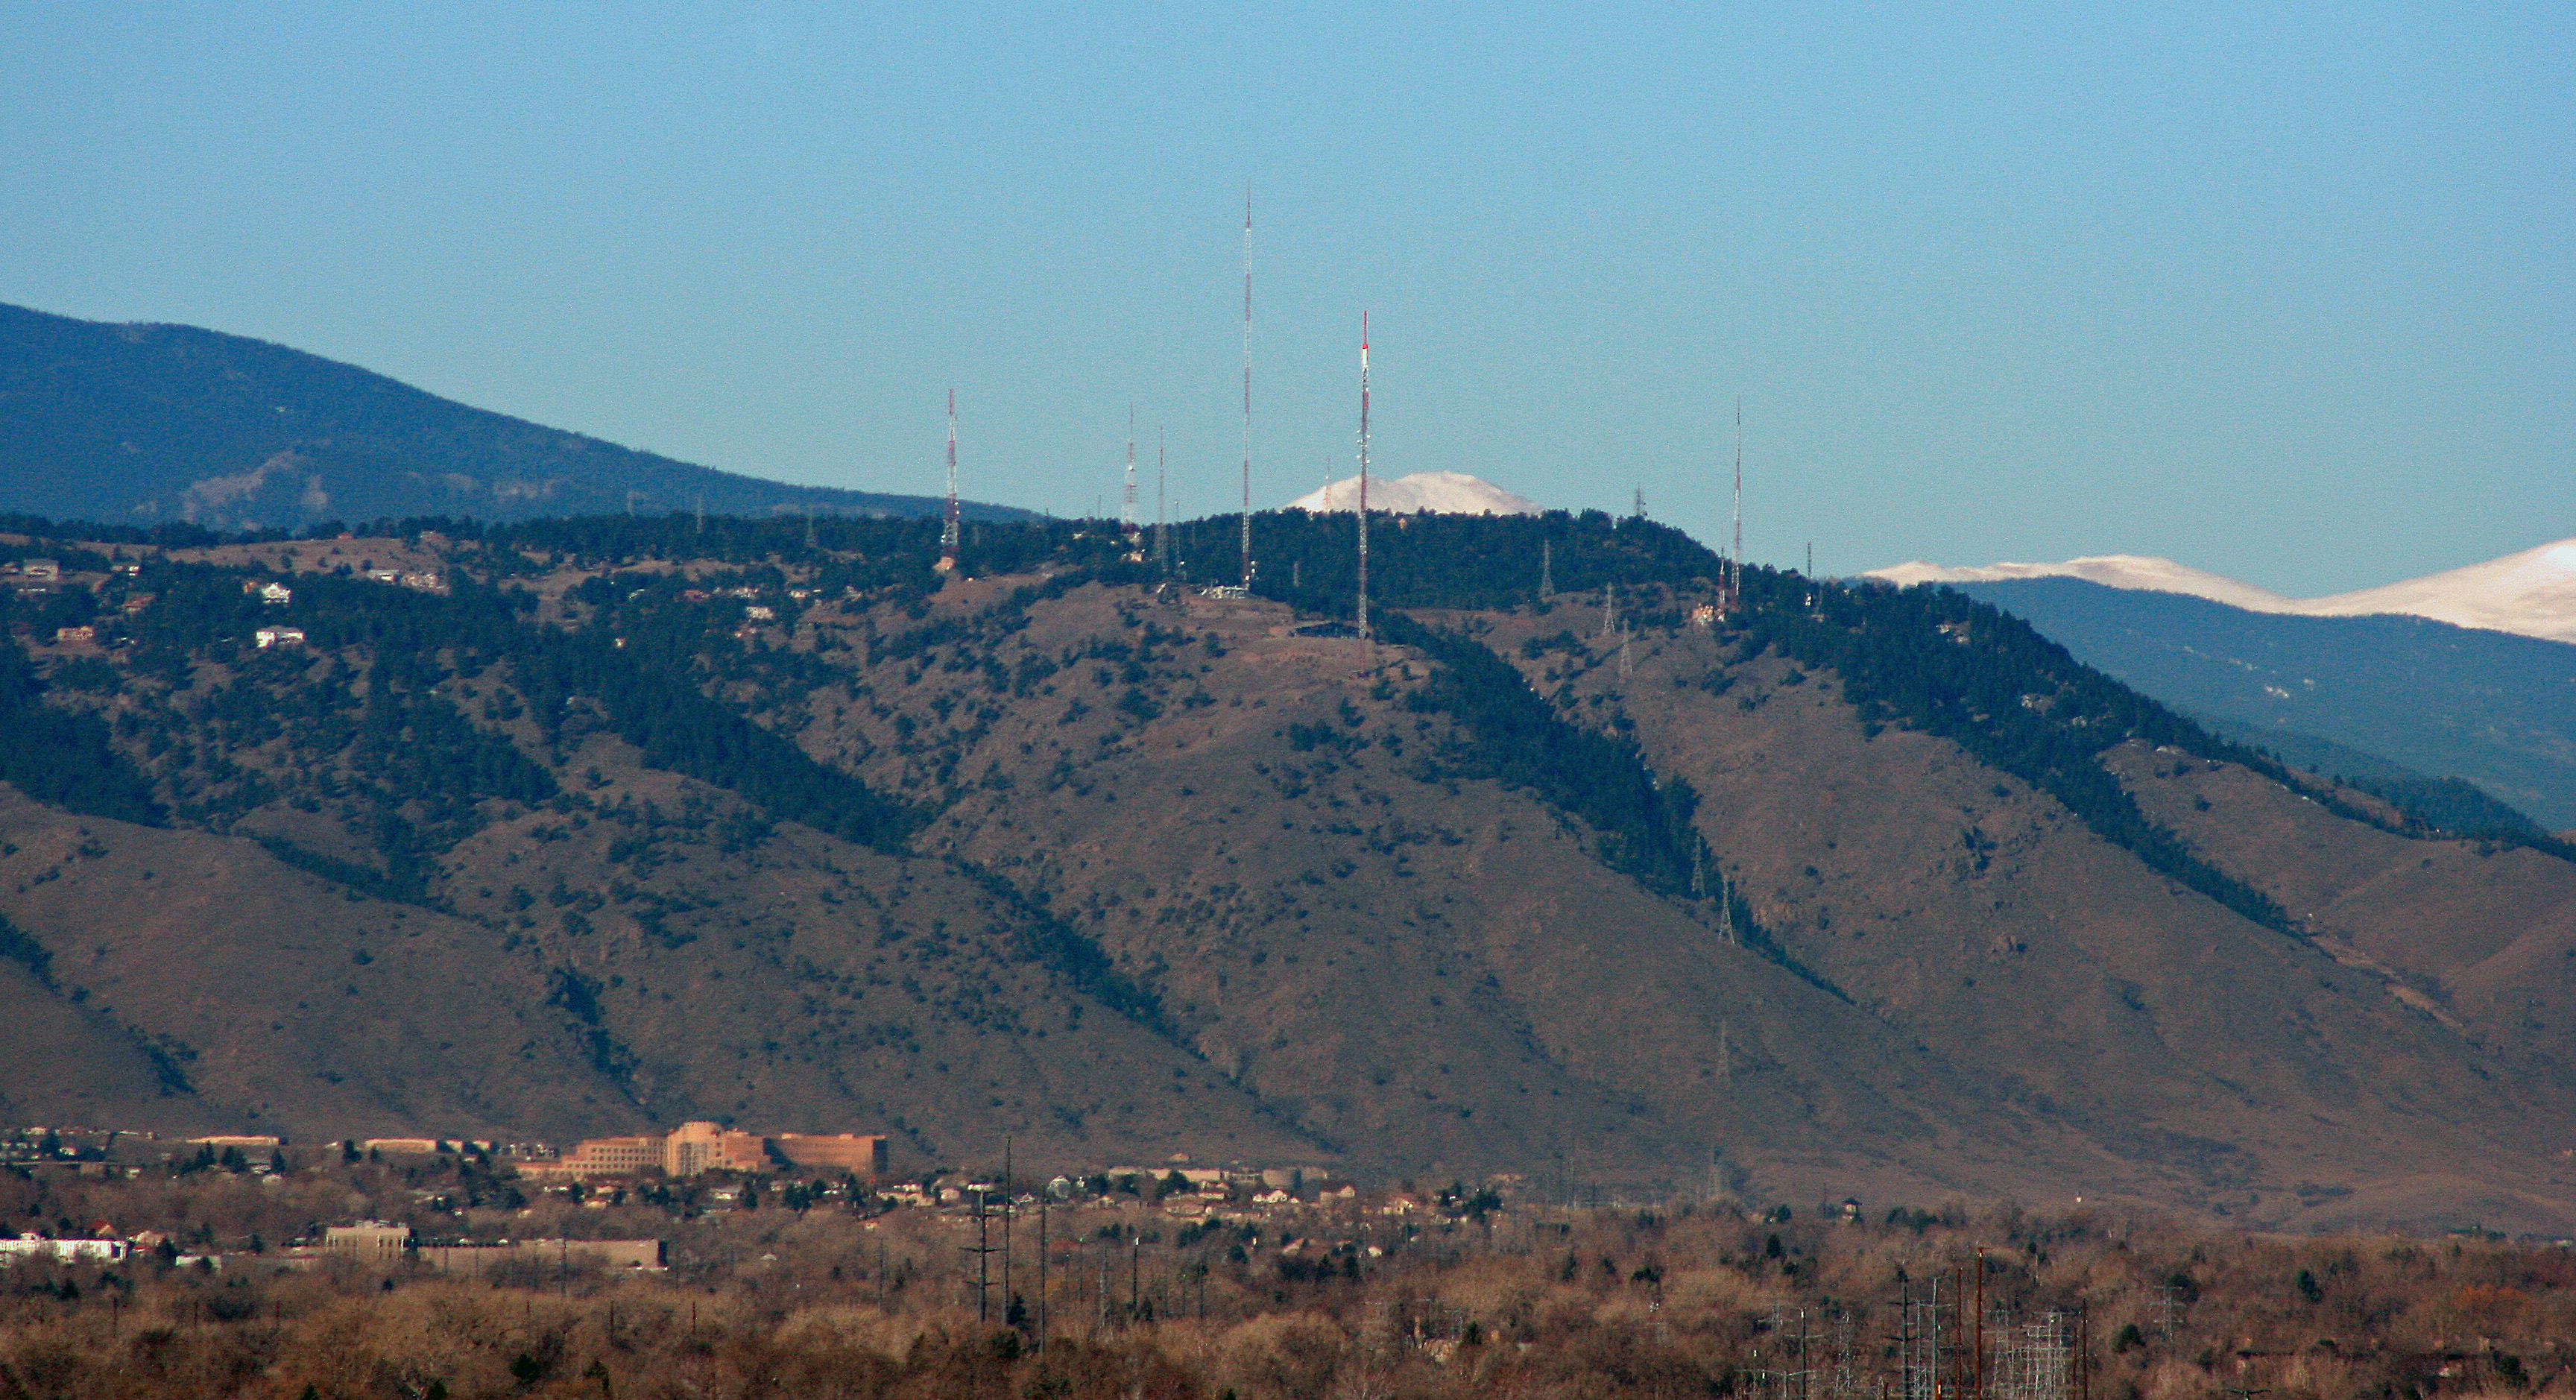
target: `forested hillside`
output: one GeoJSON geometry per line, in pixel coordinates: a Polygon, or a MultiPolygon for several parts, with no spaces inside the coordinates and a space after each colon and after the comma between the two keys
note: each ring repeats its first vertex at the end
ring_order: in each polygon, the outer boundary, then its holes
{"type": "Polygon", "coordinates": [[[1182,1152],[1387,1170],[1521,1169],[1694,1190],[2130,1196],[2287,1224],[2440,1216],[2475,1169],[2520,1220],[2559,1220],[2571,1199],[2542,1140],[2576,1124],[2556,1014],[2511,1009],[2509,967],[2558,1006],[2576,938],[2576,869],[2546,846],[2485,845],[2211,735],[1958,592],[1837,586],[1751,569],[1735,615],[1708,616],[1720,563],[1676,530],[1607,516],[1385,520],[1374,529],[1378,644],[1349,635],[1348,518],[1257,517],[1258,595],[1204,596],[1233,572],[1231,521],[1178,528],[1169,557],[1096,523],[981,526],[944,576],[933,521],[764,522],[680,514],[227,538],[15,523],[65,574],[14,593],[0,699],[34,739],[1,758],[0,909],[58,1070],[5,1092],[22,1112],[546,1136],[693,1116],[898,1134],[910,1161],[951,1160],[1006,1132],[1039,1158],[1182,1152]],[[2385,933],[2434,908],[2500,936],[2408,949],[2385,933]],[[2478,881],[2474,907],[2396,873],[2415,859],[2478,881]]]}
{"type": "Polygon", "coordinates": [[[2082,660],[2151,695],[2224,723],[2264,746],[2479,828],[2537,834],[2516,807],[2553,829],[2576,827],[2576,645],[2401,616],[2311,617],[2256,613],[2180,595],[2114,589],[2080,580],[2048,579],[1962,586],[1962,591],[2027,619],[2082,660]]]}

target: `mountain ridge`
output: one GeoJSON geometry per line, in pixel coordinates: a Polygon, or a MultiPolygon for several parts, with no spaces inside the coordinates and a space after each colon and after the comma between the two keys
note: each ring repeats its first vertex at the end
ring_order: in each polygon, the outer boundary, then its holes
{"type": "Polygon", "coordinates": [[[2576,827],[2576,645],[2399,614],[2327,617],[2255,612],[2176,593],[2111,588],[2085,579],[2051,578],[1945,585],[2024,618],[2084,661],[2174,706],[2243,727],[2248,741],[2293,750],[2306,735],[2402,765],[2434,778],[2464,779],[2553,829],[2576,827]]]}
{"type": "Polygon", "coordinates": [[[2051,577],[2075,577],[2113,588],[2192,595],[2249,611],[2327,617],[2354,617],[2387,614],[2419,616],[2457,626],[2576,643],[2576,537],[2430,575],[2324,597],[2297,599],[2159,557],[2126,555],[2085,556],[2059,563],[1999,563],[1991,566],[1947,567],[1916,560],[1863,574],[1902,586],[1924,583],[1991,583],[2051,577]]]}
{"type": "MultiPolygon", "coordinates": [[[[796,486],[690,464],[459,404],[373,372],[275,344],[189,326],[87,322],[0,303],[0,510],[126,526],[182,521],[220,530],[306,529],[324,522],[450,516],[505,520],[627,511],[932,515],[943,509],[939,498],[796,486]]],[[[1033,518],[1018,508],[967,503],[966,518],[985,523],[1033,518]]]]}
{"type": "Polygon", "coordinates": [[[2533,1229],[2576,1221],[2576,1184],[2540,1144],[2576,1131],[2565,1065],[2576,868],[2546,855],[2363,822],[2367,798],[2288,771],[2087,670],[2025,624],[1954,592],[1824,584],[1748,568],[1739,612],[1713,617],[1715,557],[1669,528],[1603,516],[1421,517],[1386,542],[1385,639],[1364,643],[1338,618],[1352,520],[1289,511],[1252,522],[1267,596],[1209,596],[1071,524],[991,528],[943,575],[932,521],[733,522],[612,518],[484,527],[436,538],[241,542],[181,549],[43,541],[69,574],[57,593],[7,599],[43,705],[95,728],[167,815],[152,828],[22,800],[0,809],[0,909],[42,958],[51,986],[0,980],[38,1022],[92,1047],[86,1104],[140,1093],[156,1046],[187,1082],[134,1111],[227,1113],[319,1132],[368,1112],[438,1130],[586,1131],[685,1116],[894,1131],[905,1164],[950,1161],[1009,1132],[1030,1162],[1204,1154],[1396,1174],[1512,1170],[1798,1202],[1977,1195],[2138,1200],[2292,1229],[2340,1190],[2428,1221],[2456,1208],[2409,1184],[2474,1177],[2512,1185],[2533,1229]],[[452,998],[477,998],[451,1061],[364,1027],[436,1024],[452,998]],[[446,595],[363,581],[366,561],[450,578],[446,595]],[[2455,934],[2410,946],[2401,930],[2437,912],[2455,934]],[[327,873],[361,868],[404,892],[394,900],[327,873]],[[254,631],[292,625],[303,646],[259,648],[254,631]]]}

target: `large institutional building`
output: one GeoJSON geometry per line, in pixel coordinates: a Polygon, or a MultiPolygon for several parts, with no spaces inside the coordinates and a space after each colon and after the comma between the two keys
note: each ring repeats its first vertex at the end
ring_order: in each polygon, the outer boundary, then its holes
{"type": "Polygon", "coordinates": [[[521,1170],[583,1179],[633,1175],[652,1170],[677,1179],[712,1171],[750,1172],[794,1168],[844,1172],[873,1181],[887,1170],[886,1138],[882,1135],[761,1134],[727,1129],[713,1122],[695,1120],[670,1133],[584,1140],[558,1163],[522,1165],[521,1170]]]}

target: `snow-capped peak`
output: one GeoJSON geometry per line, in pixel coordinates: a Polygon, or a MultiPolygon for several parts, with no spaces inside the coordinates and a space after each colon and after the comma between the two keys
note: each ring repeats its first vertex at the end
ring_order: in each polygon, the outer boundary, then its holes
{"type": "MultiPolygon", "coordinates": [[[[1371,477],[1368,506],[1371,512],[1488,515],[1533,515],[1542,513],[1542,506],[1467,473],[1448,471],[1417,473],[1392,479],[1371,477]]],[[[1329,484],[1290,503],[1288,508],[1314,512],[1357,510],[1359,499],[1359,478],[1355,476],[1329,484]]]]}
{"type": "Polygon", "coordinates": [[[2056,576],[2075,577],[2117,588],[2190,594],[2251,611],[2319,616],[2398,614],[2420,616],[2460,626],[2576,643],[2576,539],[2568,539],[2478,564],[2364,590],[2312,599],[2292,599],[2249,584],[2154,557],[2115,555],[2077,558],[2060,563],[2003,563],[1980,567],[1946,567],[1918,561],[1870,572],[1867,576],[1903,585],[1928,582],[1985,582],[2056,576]]]}
{"type": "Polygon", "coordinates": [[[2188,594],[2255,611],[2282,611],[2292,600],[2252,585],[2153,556],[2109,555],[2080,557],[2059,563],[2004,562],[1982,567],[1945,567],[1917,560],[1865,575],[1904,585],[1926,582],[1987,582],[2046,577],[2072,576],[2115,588],[2188,594]]]}

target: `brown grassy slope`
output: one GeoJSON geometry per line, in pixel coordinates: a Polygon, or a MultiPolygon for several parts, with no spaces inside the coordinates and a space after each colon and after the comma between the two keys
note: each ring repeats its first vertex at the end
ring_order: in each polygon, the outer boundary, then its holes
{"type": "MultiPolygon", "coordinates": [[[[527,1132],[558,1123],[599,1130],[639,1121],[617,1087],[589,1069],[571,1028],[549,1008],[537,967],[501,948],[501,936],[463,920],[363,897],[284,865],[247,840],[72,816],[0,788],[0,901],[11,920],[50,950],[53,980],[99,1021],[51,1043],[111,1126],[153,1126],[179,1116],[209,1125],[248,1120],[305,1137],[411,1132],[527,1132]],[[195,1091],[186,1111],[135,1095],[127,1034],[161,1048],[195,1091]]],[[[23,992],[10,1003],[10,1016],[42,1014],[45,1001],[23,992]]]]}
{"type": "Polygon", "coordinates": [[[1563,628],[1564,613],[1497,619],[1489,643],[1513,654],[1543,691],[1566,690],[1573,713],[1606,724],[1625,718],[1658,771],[1690,780],[1704,797],[1699,825],[1776,935],[1797,958],[1964,1070],[2194,1183],[2197,1204],[2271,1215],[2298,1181],[2350,1183],[2468,1164],[2559,1191],[2519,1125],[2568,1121],[2564,1085],[2501,1073],[2490,1055],[2388,994],[2381,979],[2337,964],[2308,943],[2262,929],[2163,879],[2095,836],[2053,800],[1978,764],[1949,742],[1893,729],[1870,738],[1827,674],[1807,675],[1777,657],[1748,660],[1710,631],[1641,634],[1624,678],[1607,643],[1533,662],[1512,651],[1517,641],[1563,628]]]}
{"type": "Polygon", "coordinates": [[[1027,919],[939,859],[894,857],[789,824],[772,828],[722,790],[640,766],[628,745],[595,735],[565,757],[564,775],[588,788],[599,812],[577,824],[543,811],[487,828],[451,853],[442,892],[463,912],[512,929],[536,961],[583,977],[636,1096],[662,1122],[706,1115],[784,1131],[896,1130],[914,1163],[974,1157],[1015,1131],[1029,1151],[1087,1161],[1189,1149],[1269,1158],[1316,1154],[1315,1143],[1283,1130],[1221,1075],[1018,951],[1027,919]],[[674,816],[659,824],[634,815],[646,803],[674,816]]]}
{"type": "MultiPolygon", "coordinates": [[[[2220,1068],[2164,1044],[2150,1018],[2079,1006],[2059,1025],[2001,1046],[1926,1034],[1896,997],[1845,1004],[1722,937],[1702,911],[1648,894],[1592,857],[1590,839],[1525,794],[1424,776],[1422,758],[1447,738],[1445,722],[1402,705],[1422,666],[1391,649],[1377,671],[1356,642],[1288,636],[1286,612],[1257,603],[1145,604],[1136,594],[1089,589],[1034,609],[1026,629],[859,670],[852,693],[786,718],[812,750],[895,788],[954,799],[934,833],[1052,900],[1157,987],[1208,1056],[1363,1159],[1545,1168],[1561,1150],[1583,1165],[1701,1184],[1700,1153],[1715,1142],[1766,1190],[1973,1188],[2041,1194],[2126,1192],[2202,1203],[2278,1174],[2217,1137],[2245,1124],[2191,1117],[2220,1068]],[[2110,1058],[2154,1065],[2156,1095],[2061,1103],[2018,1057],[2060,1054],[2103,1034],[2138,1042],[2110,1058]],[[987,649],[1013,675],[1030,659],[1089,655],[1023,696],[994,691],[967,663],[987,649]],[[1139,645],[1150,629],[1166,639],[1140,670],[1100,647],[1139,645]],[[1151,718],[1118,709],[1129,690],[1164,708],[1151,718]]],[[[1765,788],[1767,858],[1802,860],[1838,807],[1793,783],[1765,788]]],[[[1880,769],[1849,774],[1856,807],[1883,808],[1888,792],[1978,770],[1959,755],[1897,744],[1880,769]]],[[[2213,932],[2196,928],[2139,954],[2146,961],[2207,959],[2213,932]]],[[[2086,836],[2063,859],[2124,863],[2086,836]]],[[[882,614],[848,624],[886,636],[912,623],[882,614]]],[[[1818,738],[1793,731],[1763,741],[1802,748],[1818,738]]],[[[1775,915],[1791,907],[1765,885],[1758,900],[1775,915]]],[[[1942,1008],[1946,985],[1915,998],[1942,1008]]]]}
{"type": "Polygon", "coordinates": [[[2499,1049],[2537,1056],[2563,1078],[2576,1063],[2576,865],[2533,850],[2470,841],[2409,839],[2339,818],[2307,796],[2243,768],[2192,761],[2131,745],[2107,758],[2145,810],[2230,869],[2241,869],[2319,940],[2358,965],[2384,967],[2404,986],[2431,993],[2429,1004],[2499,1049]]]}
{"type": "MultiPolygon", "coordinates": [[[[52,954],[57,980],[91,998],[88,1030],[34,985],[0,984],[7,1006],[52,1025],[42,1044],[77,1069],[50,1101],[97,1102],[103,1121],[144,1126],[165,1108],[136,1087],[132,1035],[166,1046],[198,1089],[182,1116],[232,1123],[246,1115],[303,1137],[390,1133],[561,1138],[710,1116],[781,1131],[894,1131],[907,1166],[973,1155],[1016,1131],[1027,1150],[1080,1162],[1165,1155],[1182,1147],[1275,1159],[1326,1156],[1204,1065],[1029,954],[1030,917],[939,858],[900,859],[766,819],[730,792],[640,767],[631,748],[577,725],[564,752],[552,752],[525,721],[487,718],[524,711],[498,670],[447,690],[484,727],[508,732],[576,798],[532,810],[488,802],[485,828],[445,854],[431,894],[448,912],[370,898],[284,865],[247,839],[81,819],[19,800],[0,811],[12,853],[0,862],[0,907],[52,954]]],[[[333,761],[287,737],[244,748],[201,724],[156,759],[166,794],[212,770],[171,766],[181,752],[217,758],[271,785],[275,798],[230,820],[234,832],[283,837],[334,860],[370,864],[364,812],[332,800],[333,761]]],[[[319,660],[289,684],[339,685],[319,660]]],[[[353,651],[343,675],[363,674],[369,658],[353,651]]],[[[223,678],[205,665],[190,696],[223,678]]]]}
{"type": "Polygon", "coordinates": [[[0,966],[0,1067],[0,1114],[8,1123],[81,1126],[118,1123],[149,1131],[206,1126],[211,1122],[192,1097],[170,1090],[152,1059],[114,1022],[81,1008],[14,961],[0,966]]]}

